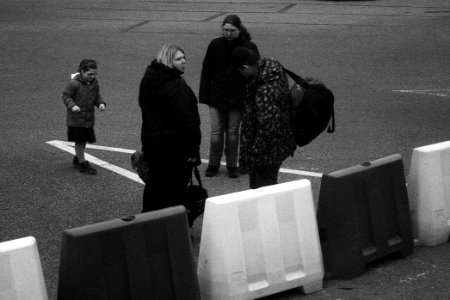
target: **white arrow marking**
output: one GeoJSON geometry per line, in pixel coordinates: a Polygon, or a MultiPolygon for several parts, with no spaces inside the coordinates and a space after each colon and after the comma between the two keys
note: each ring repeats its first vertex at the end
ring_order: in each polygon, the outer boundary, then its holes
{"type": "MultiPolygon", "coordinates": [[[[143,182],[136,173],[127,170],[99,159],[96,157],[89,154],[85,153],[85,157],[89,162],[119,174],[139,183],[144,184],[143,182]]],[[[55,141],[48,141],[47,143],[71,154],[75,155],[75,149],[72,147],[74,143],[67,142],[54,140],[55,141]]],[[[129,153],[133,153],[135,151],[131,150],[98,146],[91,145],[87,145],[87,148],[104,150],[129,153]],[[122,152],[121,150],[126,150],[122,152]]]]}

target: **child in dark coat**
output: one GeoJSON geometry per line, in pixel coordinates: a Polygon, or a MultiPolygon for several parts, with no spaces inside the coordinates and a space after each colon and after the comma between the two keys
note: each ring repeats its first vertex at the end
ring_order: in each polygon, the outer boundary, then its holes
{"type": "Polygon", "coordinates": [[[94,175],[98,172],[93,168],[85,158],[84,151],[85,153],[86,142],[95,143],[96,139],[94,130],[95,116],[95,107],[98,107],[102,112],[106,105],[101,96],[99,90],[99,85],[96,78],[97,72],[97,63],[91,59],[83,59],[79,66],[78,71],[68,84],[63,92],[62,99],[67,108],[67,116],[66,123],[68,127],[68,141],[75,142],[75,151],[76,155],[73,159],[73,166],[83,173],[94,175]]]}

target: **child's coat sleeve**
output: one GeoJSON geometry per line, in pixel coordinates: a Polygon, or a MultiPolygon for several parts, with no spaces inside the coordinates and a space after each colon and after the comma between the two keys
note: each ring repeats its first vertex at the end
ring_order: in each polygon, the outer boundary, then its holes
{"type": "Polygon", "coordinates": [[[62,100],[68,109],[70,109],[74,106],[76,105],[76,104],[73,98],[76,92],[76,90],[77,88],[75,83],[71,80],[67,85],[64,91],[63,90],[62,100]]]}
{"type": "Polygon", "coordinates": [[[106,103],[104,102],[100,93],[100,89],[98,83],[95,88],[96,88],[96,92],[97,98],[96,96],[95,104],[97,108],[102,104],[104,104],[106,107],[106,103]]]}

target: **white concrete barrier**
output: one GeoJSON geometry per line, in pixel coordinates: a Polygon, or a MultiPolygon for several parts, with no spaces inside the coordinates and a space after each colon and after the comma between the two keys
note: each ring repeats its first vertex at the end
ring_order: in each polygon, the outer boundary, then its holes
{"type": "Polygon", "coordinates": [[[198,268],[197,272],[202,299],[251,299],[266,296],[290,289],[300,287],[305,294],[321,290],[324,272],[316,218],[316,213],[312,196],[310,180],[299,180],[291,182],[209,198],[206,203],[202,232],[198,268]]]}
{"type": "Polygon", "coordinates": [[[35,238],[30,236],[0,243],[0,300],[47,300],[48,298],[43,274],[39,255],[35,238]]]}
{"type": "Polygon", "coordinates": [[[447,242],[450,234],[450,141],[444,142],[416,148],[413,151],[408,182],[408,195],[410,203],[412,223],[415,237],[418,241],[417,245],[434,246],[447,242]]]}

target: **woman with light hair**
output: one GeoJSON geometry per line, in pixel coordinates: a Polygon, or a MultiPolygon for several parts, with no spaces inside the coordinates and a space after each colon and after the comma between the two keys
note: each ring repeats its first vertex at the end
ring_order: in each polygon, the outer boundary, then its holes
{"type": "Polygon", "coordinates": [[[141,142],[145,160],[149,166],[144,192],[142,213],[181,204],[182,196],[191,177],[193,167],[200,164],[199,148],[201,140],[200,119],[197,105],[198,101],[193,91],[184,80],[182,76],[185,71],[186,59],[184,51],[177,45],[167,44],[160,49],[155,58],[147,68],[141,81],[139,93],[139,104],[142,114],[141,142]]]}

